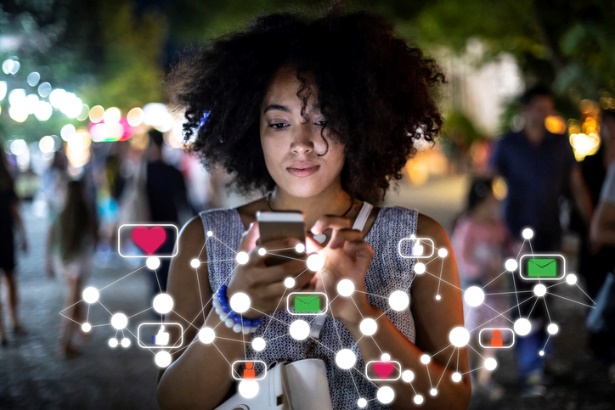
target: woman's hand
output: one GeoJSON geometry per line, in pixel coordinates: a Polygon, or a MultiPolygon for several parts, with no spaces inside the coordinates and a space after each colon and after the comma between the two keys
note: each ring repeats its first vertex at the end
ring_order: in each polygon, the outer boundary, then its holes
{"type": "Polygon", "coordinates": [[[324,247],[310,237],[305,240],[308,253],[316,252],[324,258],[324,266],[312,279],[311,284],[315,291],[323,292],[328,296],[331,315],[346,324],[354,326],[359,324],[363,317],[372,307],[368,301],[366,292],[365,277],[372,260],[374,252],[370,245],[363,241],[363,235],[361,231],[350,229],[350,221],[346,218],[334,216],[324,216],[315,223],[311,230],[313,234],[317,235],[328,229],[332,229],[332,235],[330,241],[324,247]],[[339,295],[337,286],[341,279],[348,279],[353,283],[355,291],[348,297],[339,295]]]}
{"type": "Polygon", "coordinates": [[[243,316],[249,318],[256,318],[279,310],[286,309],[286,303],[283,299],[285,295],[295,290],[304,288],[309,282],[313,275],[307,268],[304,260],[290,260],[281,264],[270,266],[266,266],[267,255],[262,256],[256,251],[261,247],[272,250],[294,248],[299,241],[293,238],[270,241],[256,246],[256,241],[259,236],[258,223],[253,223],[243,237],[238,252],[245,251],[249,256],[249,260],[245,265],[237,264],[227,291],[229,302],[234,293],[242,292],[248,295],[251,301],[251,308],[243,316]],[[285,287],[284,280],[289,277],[296,279],[294,289],[285,287]]]}

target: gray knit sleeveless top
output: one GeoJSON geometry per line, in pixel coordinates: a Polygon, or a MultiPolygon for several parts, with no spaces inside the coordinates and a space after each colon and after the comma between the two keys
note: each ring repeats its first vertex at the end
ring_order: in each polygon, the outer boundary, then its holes
{"type": "MultiPolygon", "coordinates": [[[[376,252],[366,275],[366,285],[369,302],[374,306],[382,309],[390,320],[411,342],[415,342],[414,319],[409,309],[399,312],[392,310],[388,303],[389,294],[397,290],[402,290],[410,296],[413,273],[414,258],[402,258],[398,253],[398,241],[416,234],[418,211],[399,207],[385,207],[380,209],[372,227],[364,239],[376,252]]],[[[357,400],[362,397],[368,400],[368,409],[385,409],[390,408],[379,403],[376,398],[377,385],[365,377],[365,365],[356,342],[343,324],[329,316],[323,326],[318,344],[312,356],[324,360],[327,369],[330,394],[334,409],[357,409],[357,400]],[[343,348],[351,349],[358,359],[353,369],[347,370],[340,369],[335,362],[335,353],[343,348]]],[[[206,248],[211,289],[215,292],[222,284],[229,284],[235,263],[235,255],[240,243],[244,228],[237,209],[216,209],[200,213],[205,231],[211,231],[213,236],[206,235],[206,248]]],[[[252,336],[264,338],[268,345],[263,351],[257,352],[248,345],[246,349],[246,360],[261,360],[267,363],[302,360],[309,340],[297,341],[289,335],[289,326],[295,319],[302,319],[311,324],[315,316],[293,316],[284,309],[265,319],[252,336]]]]}

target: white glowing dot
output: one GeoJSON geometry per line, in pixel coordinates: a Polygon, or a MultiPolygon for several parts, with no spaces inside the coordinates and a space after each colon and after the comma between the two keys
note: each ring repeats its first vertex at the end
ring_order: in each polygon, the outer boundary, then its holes
{"type": "Polygon", "coordinates": [[[433,397],[437,396],[438,392],[439,391],[435,388],[431,388],[429,392],[432,397],[433,397]]]}
{"type": "Polygon", "coordinates": [[[337,287],[337,292],[338,292],[340,296],[347,297],[351,296],[354,293],[355,289],[354,283],[351,280],[347,279],[343,279],[338,282],[337,287]]]}
{"type": "Polygon", "coordinates": [[[394,390],[389,386],[384,386],[377,389],[377,397],[378,401],[384,404],[389,404],[394,400],[395,396],[394,390]]]}
{"type": "Polygon", "coordinates": [[[108,342],[108,344],[111,348],[115,348],[117,347],[119,343],[117,339],[115,338],[110,338],[108,342]]]}
{"type": "Polygon", "coordinates": [[[92,327],[90,323],[86,322],[81,325],[81,330],[85,333],[89,333],[91,331],[92,327]]]}
{"type": "Polygon", "coordinates": [[[452,381],[456,383],[460,382],[462,379],[462,377],[460,373],[458,372],[454,372],[451,377],[452,381]]]}
{"type": "Polygon", "coordinates": [[[154,297],[153,302],[153,307],[155,311],[161,314],[167,314],[173,309],[174,305],[174,301],[172,297],[168,294],[164,293],[160,293],[154,297]]]}
{"type": "Polygon", "coordinates": [[[469,343],[470,339],[470,334],[468,330],[461,326],[459,327],[454,327],[449,334],[449,340],[453,346],[458,347],[464,347],[469,343]]]}
{"type": "Polygon", "coordinates": [[[155,363],[158,367],[162,368],[166,368],[167,367],[171,364],[172,360],[171,354],[169,352],[165,351],[160,351],[156,353],[155,358],[155,363]]]}
{"type": "Polygon", "coordinates": [[[285,287],[290,289],[294,287],[296,283],[295,279],[291,277],[287,277],[286,279],[285,277],[284,283],[285,287]]]}
{"type": "Polygon", "coordinates": [[[413,381],[415,377],[415,375],[413,371],[409,370],[404,370],[406,371],[403,371],[401,376],[403,381],[407,383],[409,383],[413,381]]]}
{"type": "Polygon", "coordinates": [[[438,256],[441,258],[446,258],[448,255],[448,250],[445,248],[440,248],[438,251],[438,256]]]}
{"type": "Polygon", "coordinates": [[[111,324],[115,329],[119,330],[123,329],[127,326],[128,322],[128,319],[126,315],[122,313],[117,313],[112,316],[111,320],[111,324]]]}
{"type": "Polygon", "coordinates": [[[524,318],[518,318],[514,323],[514,330],[518,335],[523,336],[528,335],[531,331],[531,323],[528,319],[524,318]]]}
{"type": "Polygon", "coordinates": [[[302,243],[298,243],[295,247],[295,251],[298,253],[302,253],[305,252],[305,245],[302,243]]]}
{"type": "Polygon", "coordinates": [[[422,354],[420,358],[420,362],[425,365],[429,364],[431,360],[430,356],[426,354],[422,354]]]}
{"type": "Polygon", "coordinates": [[[201,262],[198,259],[194,258],[196,259],[192,259],[190,263],[191,267],[196,269],[197,268],[200,266],[201,262]]]}
{"type": "Polygon", "coordinates": [[[306,261],[307,268],[311,271],[316,272],[322,269],[323,268],[325,263],[324,258],[319,254],[315,253],[310,255],[309,255],[306,261]]]}
{"type": "Polygon", "coordinates": [[[392,309],[396,311],[402,311],[408,308],[410,301],[408,294],[405,292],[397,290],[391,293],[389,297],[389,304],[392,309]]]}
{"type": "Polygon", "coordinates": [[[545,352],[541,350],[540,352],[539,350],[539,356],[541,356],[541,357],[545,355],[545,352]]]}
{"type": "Polygon", "coordinates": [[[516,260],[514,259],[508,259],[507,261],[506,259],[504,266],[507,271],[512,272],[514,271],[518,268],[518,264],[516,260]]]}
{"type": "Polygon", "coordinates": [[[414,396],[413,400],[416,405],[420,405],[423,404],[424,400],[424,397],[422,395],[418,394],[414,396]]]}
{"type": "Polygon", "coordinates": [[[244,251],[241,251],[237,253],[236,258],[236,262],[241,265],[245,265],[249,260],[249,255],[248,253],[244,251]]]}
{"type": "Polygon", "coordinates": [[[550,323],[547,328],[547,332],[552,335],[554,335],[558,333],[559,332],[559,328],[557,324],[553,323],[550,323]]]}
{"type": "Polygon", "coordinates": [[[436,300],[439,301],[442,299],[441,295],[437,294],[435,297],[436,300]]]}
{"type": "Polygon", "coordinates": [[[568,274],[566,277],[566,282],[570,285],[575,285],[577,282],[577,276],[574,274],[568,274]]]}
{"type": "Polygon", "coordinates": [[[265,248],[262,247],[258,249],[258,252],[257,250],[258,255],[262,256],[266,255],[267,252],[265,248]]]}
{"type": "Polygon", "coordinates": [[[368,403],[366,399],[364,398],[359,398],[357,402],[357,406],[360,408],[364,408],[366,407],[368,403]]]}
{"type": "Polygon", "coordinates": [[[258,352],[259,352],[263,351],[266,347],[266,342],[264,338],[260,337],[257,337],[253,339],[251,344],[253,349],[258,352]]]}
{"type": "Polygon", "coordinates": [[[480,306],[484,302],[485,296],[484,291],[480,287],[476,286],[471,286],[465,291],[463,296],[465,301],[469,306],[474,307],[480,306]]]}
{"type": "Polygon", "coordinates": [[[353,351],[349,349],[343,349],[338,351],[335,357],[335,361],[338,367],[345,370],[351,369],[355,365],[357,358],[353,351]]]}
{"type": "Polygon", "coordinates": [[[213,236],[213,232],[211,231],[207,231],[207,235],[208,237],[212,237],[213,236]]]}
{"type": "Polygon", "coordinates": [[[522,230],[522,237],[527,240],[528,240],[532,239],[534,235],[534,231],[530,228],[526,228],[522,230]]]}
{"type": "Polygon", "coordinates": [[[387,362],[391,361],[391,357],[390,354],[386,353],[383,353],[380,360],[386,362],[387,362]]]}
{"type": "Polygon", "coordinates": [[[248,379],[244,379],[239,382],[238,387],[238,391],[241,396],[246,399],[251,399],[257,396],[259,391],[259,385],[256,380],[248,379]]]}
{"type": "Polygon", "coordinates": [[[216,336],[214,329],[210,327],[204,327],[199,330],[198,335],[199,340],[204,344],[211,344],[215,340],[216,336]]]}
{"type": "Polygon", "coordinates": [[[240,314],[244,313],[250,309],[251,305],[251,301],[250,297],[246,294],[242,292],[237,292],[230,297],[229,303],[232,310],[240,314]]]}
{"type": "Polygon", "coordinates": [[[374,319],[370,318],[364,318],[360,323],[360,330],[364,336],[371,336],[375,334],[378,328],[377,323],[374,319]]]}
{"type": "Polygon", "coordinates": [[[299,341],[306,340],[309,335],[310,329],[310,325],[306,321],[302,320],[296,320],[290,324],[289,332],[292,338],[299,341]]]}
{"type": "Polygon", "coordinates": [[[484,366],[487,370],[491,371],[495,370],[497,366],[497,362],[496,359],[492,358],[487,358],[484,362],[484,366]]]}
{"type": "Polygon", "coordinates": [[[120,343],[123,348],[127,348],[130,347],[131,343],[131,340],[128,338],[122,338],[122,339],[120,343]]]}
{"type": "Polygon", "coordinates": [[[547,293],[547,289],[545,285],[541,284],[536,284],[533,289],[534,293],[537,297],[541,297],[545,295],[547,293]]]}
{"type": "Polygon", "coordinates": [[[151,270],[155,270],[159,268],[161,263],[161,262],[159,258],[154,256],[151,256],[146,259],[146,264],[147,268],[151,270]]]}
{"type": "Polygon", "coordinates": [[[89,304],[93,304],[99,300],[99,291],[94,287],[87,287],[82,291],[82,296],[85,302],[89,304]]]}
{"type": "Polygon", "coordinates": [[[425,273],[426,271],[426,266],[424,263],[418,262],[417,262],[414,267],[414,272],[419,275],[425,273]]]}

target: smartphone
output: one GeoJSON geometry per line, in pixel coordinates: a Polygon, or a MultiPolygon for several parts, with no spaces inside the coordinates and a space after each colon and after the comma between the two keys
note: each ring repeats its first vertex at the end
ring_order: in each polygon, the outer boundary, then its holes
{"type": "MultiPolygon", "coordinates": [[[[256,217],[259,227],[260,237],[258,243],[260,244],[272,240],[287,238],[295,238],[305,245],[305,222],[303,213],[300,211],[272,211],[268,212],[257,212],[256,217]]],[[[270,266],[283,263],[290,260],[305,259],[305,252],[300,253],[294,249],[272,250],[267,249],[266,264],[270,266]]]]}

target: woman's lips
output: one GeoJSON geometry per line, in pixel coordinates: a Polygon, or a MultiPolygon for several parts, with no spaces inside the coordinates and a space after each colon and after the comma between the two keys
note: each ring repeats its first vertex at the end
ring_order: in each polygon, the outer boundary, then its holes
{"type": "Polygon", "coordinates": [[[309,176],[315,173],[320,167],[321,166],[313,166],[311,167],[292,168],[292,167],[287,168],[287,171],[292,175],[301,178],[309,176]]]}

